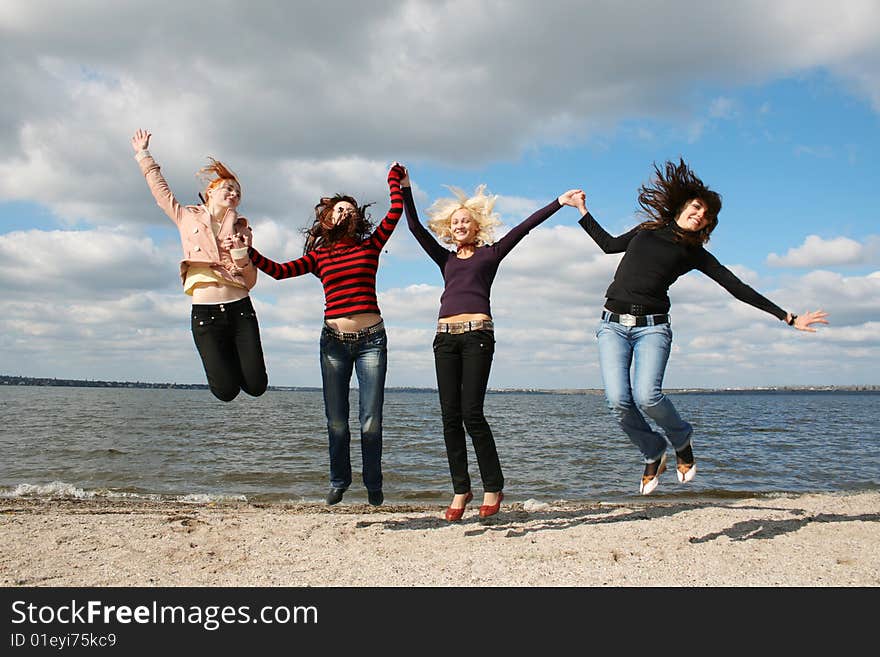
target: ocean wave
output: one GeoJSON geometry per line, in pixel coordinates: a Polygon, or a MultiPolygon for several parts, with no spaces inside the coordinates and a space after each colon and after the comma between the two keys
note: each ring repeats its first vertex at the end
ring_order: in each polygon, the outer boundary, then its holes
{"type": "Polygon", "coordinates": [[[230,495],[208,494],[188,494],[181,496],[176,496],[173,501],[196,503],[201,504],[215,502],[248,502],[247,497],[243,495],[230,495]]]}
{"type": "Polygon", "coordinates": [[[65,482],[54,481],[50,483],[38,485],[25,483],[16,485],[15,487],[0,487],[0,497],[12,498],[17,497],[50,497],[55,498],[59,497],[75,499],[90,499],[96,496],[95,491],[87,491],[65,482]]]}
{"type": "Polygon", "coordinates": [[[13,486],[0,486],[0,498],[66,499],[113,499],[136,500],[159,502],[163,501],[201,504],[223,502],[248,502],[246,496],[240,495],[193,493],[181,495],[166,495],[150,493],[140,493],[128,491],[103,489],[87,490],[66,482],[54,481],[46,484],[37,484],[23,483],[13,486]]]}

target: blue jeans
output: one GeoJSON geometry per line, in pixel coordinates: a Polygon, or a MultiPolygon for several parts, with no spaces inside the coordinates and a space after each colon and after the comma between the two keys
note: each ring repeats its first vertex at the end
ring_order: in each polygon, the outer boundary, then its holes
{"type": "Polygon", "coordinates": [[[382,487],[381,457],[382,451],[382,411],[384,399],[384,387],[387,368],[387,337],[384,328],[353,339],[341,339],[332,331],[324,327],[320,341],[320,355],[325,409],[329,437],[330,483],[333,488],[347,489],[353,483],[350,456],[349,403],[349,388],[353,367],[356,371],[359,389],[359,413],[363,467],[362,474],[365,487],[368,491],[380,491],[382,487]]]}
{"type": "Polygon", "coordinates": [[[670,323],[641,327],[630,327],[602,319],[597,332],[600,363],[608,407],[629,439],[640,449],[646,463],[656,462],[667,449],[667,440],[677,452],[690,444],[692,426],[681,418],[668,397],[662,393],[662,383],[672,343],[672,331],[670,323]],[[665,438],[648,424],[645,416],[655,422],[665,434],[665,438]]]}

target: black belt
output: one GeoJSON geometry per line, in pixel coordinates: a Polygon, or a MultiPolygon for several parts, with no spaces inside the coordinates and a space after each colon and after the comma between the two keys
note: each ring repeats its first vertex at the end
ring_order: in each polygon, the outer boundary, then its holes
{"type": "Polygon", "coordinates": [[[668,306],[658,307],[658,304],[639,304],[623,302],[609,297],[604,304],[604,308],[610,312],[622,314],[629,314],[637,316],[668,313],[668,306]]]}
{"type": "Polygon", "coordinates": [[[338,340],[348,342],[357,342],[369,336],[384,330],[384,320],[380,320],[378,323],[355,332],[345,332],[339,331],[330,326],[325,323],[322,329],[338,340]]]}
{"type": "Polygon", "coordinates": [[[602,319],[620,324],[625,326],[636,327],[643,327],[651,325],[657,325],[669,323],[669,314],[641,315],[635,315],[612,313],[604,309],[601,316],[602,319]]]}

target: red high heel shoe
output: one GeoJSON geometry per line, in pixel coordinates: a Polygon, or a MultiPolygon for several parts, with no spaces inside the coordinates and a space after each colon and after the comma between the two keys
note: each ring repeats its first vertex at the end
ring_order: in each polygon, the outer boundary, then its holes
{"type": "Polygon", "coordinates": [[[467,504],[473,499],[473,495],[471,491],[469,491],[464,501],[464,506],[457,508],[450,506],[446,509],[445,515],[445,519],[450,522],[459,521],[463,515],[467,504]]]}
{"type": "Polygon", "coordinates": [[[503,492],[499,492],[497,502],[493,505],[481,505],[479,508],[479,517],[484,518],[489,517],[498,513],[499,512],[501,503],[504,498],[503,492]]]}

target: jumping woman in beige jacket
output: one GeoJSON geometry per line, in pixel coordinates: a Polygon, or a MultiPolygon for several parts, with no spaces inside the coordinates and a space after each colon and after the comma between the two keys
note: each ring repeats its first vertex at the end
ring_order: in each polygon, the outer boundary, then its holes
{"type": "Polygon", "coordinates": [[[211,391],[221,401],[231,401],[242,390],[253,396],[260,396],[267,389],[267,378],[256,315],[248,292],[256,283],[257,273],[248,256],[248,248],[252,242],[252,232],[246,219],[236,214],[241,198],[241,187],[235,175],[222,163],[210,157],[210,164],[199,171],[207,183],[202,204],[183,206],[176,200],[148,149],[151,133],[138,129],[131,140],[136,159],[158,205],[178,227],[183,249],[180,273],[185,293],[192,296],[191,324],[194,341],[200,355],[211,391]]]}

